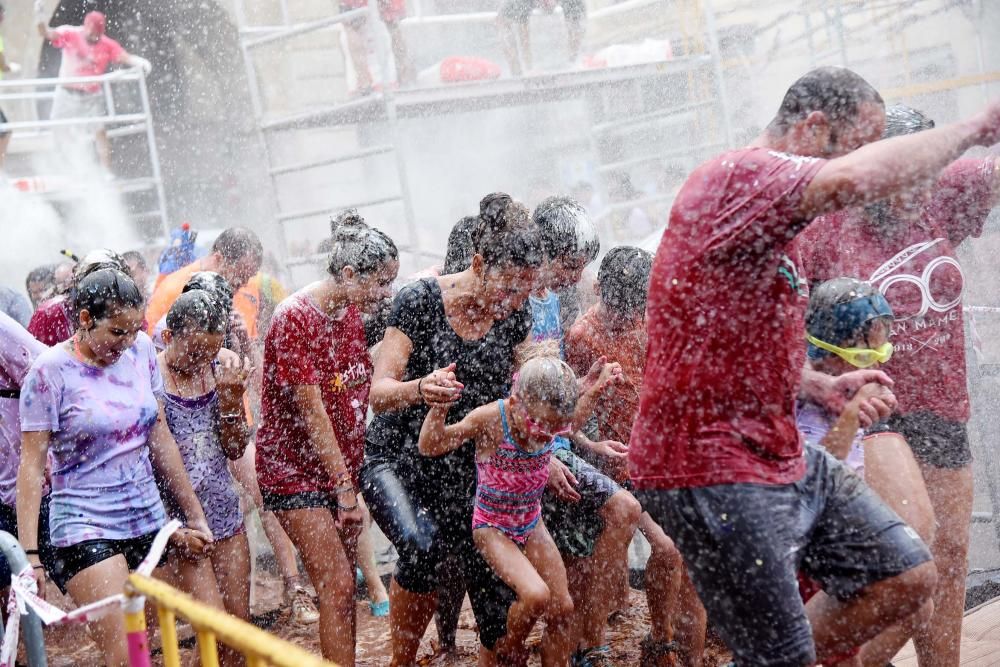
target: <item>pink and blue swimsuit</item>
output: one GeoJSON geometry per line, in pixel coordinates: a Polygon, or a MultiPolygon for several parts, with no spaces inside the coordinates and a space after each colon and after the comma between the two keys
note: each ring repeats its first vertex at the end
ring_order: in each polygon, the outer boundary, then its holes
{"type": "Polygon", "coordinates": [[[515,443],[510,432],[504,402],[498,401],[504,437],[501,443],[488,459],[476,462],[477,472],[477,485],[476,500],[472,521],[472,529],[490,527],[498,529],[519,545],[523,545],[539,521],[541,514],[541,499],[548,480],[548,466],[555,442],[551,442],[537,452],[526,452],[515,443]]]}

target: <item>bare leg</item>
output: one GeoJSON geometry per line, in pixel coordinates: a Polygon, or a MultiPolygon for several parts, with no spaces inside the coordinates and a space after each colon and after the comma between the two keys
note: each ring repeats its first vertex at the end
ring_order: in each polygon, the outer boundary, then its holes
{"type": "Polygon", "coordinates": [[[367,47],[362,30],[364,26],[364,20],[349,23],[344,27],[349,51],[355,70],[357,81],[357,91],[366,92],[372,88],[373,83],[367,56],[367,47]]]}
{"type": "Polygon", "coordinates": [[[517,37],[515,33],[514,24],[511,20],[503,17],[498,17],[497,22],[502,48],[513,76],[521,76],[523,72],[519,55],[517,37]]]}
{"type": "MultiPolygon", "coordinates": [[[[117,555],[89,567],[77,574],[68,582],[67,591],[79,607],[119,593],[123,590],[129,573],[125,559],[122,555],[117,555]]],[[[109,667],[127,667],[129,663],[123,613],[119,610],[115,610],[102,618],[87,624],[92,636],[104,656],[105,664],[109,667]]]]}
{"type": "MultiPolygon", "coordinates": [[[[865,441],[865,481],[880,497],[893,510],[920,535],[926,544],[933,544],[935,529],[934,514],[920,468],[905,440],[893,432],[868,437],[865,441]]],[[[933,603],[928,603],[917,613],[885,631],[864,646],[862,652],[862,664],[882,667],[888,663],[917,631],[923,629],[933,612],[933,603]]]]}
{"type": "Polygon", "coordinates": [[[8,132],[7,133],[0,135],[0,171],[4,170],[6,156],[10,141],[11,141],[12,133],[8,132]]]}
{"type": "Polygon", "coordinates": [[[707,613],[684,566],[681,575],[681,582],[674,622],[675,640],[678,645],[678,652],[679,664],[689,667],[698,667],[701,663],[704,652],[707,627],[707,613]]]}
{"type": "Polygon", "coordinates": [[[226,611],[230,614],[245,621],[250,621],[250,587],[251,565],[247,535],[243,533],[217,542],[212,557],[212,565],[226,611]]]}
{"type": "Polygon", "coordinates": [[[420,641],[433,616],[436,604],[436,593],[413,593],[402,588],[394,579],[391,583],[389,592],[390,606],[390,627],[393,655],[391,667],[412,667],[415,663],[420,641]]]}
{"type": "MultiPolygon", "coordinates": [[[[188,560],[173,554],[166,565],[157,569],[155,575],[204,604],[220,611],[227,611],[222,594],[210,559],[188,560]]],[[[239,651],[231,648],[220,642],[218,648],[220,663],[225,667],[237,667],[245,665],[245,660],[239,651]]]]}
{"type": "Polygon", "coordinates": [[[409,56],[408,49],[399,23],[394,21],[385,23],[387,29],[389,33],[393,55],[396,67],[397,79],[400,85],[407,85],[411,83],[415,80],[415,73],[413,68],[413,64],[409,56]]]}
{"type": "Polygon", "coordinates": [[[573,602],[568,590],[568,582],[566,573],[561,557],[555,544],[542,522],[536,528],[529,537],[525,549],[525,555],[550,591],[549,602],[544,614],[546,626],[541,643],[541,662],[543,667],[562,667],[566,665],[572,652],[573,602]]]}
{"type": "Polygon", "coordinates": [[[348,667],[355,665],[355,624],[354,601],[355,584],[354,565],[356,545],[339,533],[333,513],[324,507],[276,512],[278,518],[294,544],[298,547],[308,574],[319,595],[320,629],[320,642],[323,658],[348,667]]]}
{"type": "Polygon", "coordinates": [[[111,162],[110,143],[108,138],[106,129],[102,128],[95,133],[95,145],[99,163],[106,169],[110,171],[111,167],[111,162]]]}
{"type": "Polygon", "coordinates": [[[521,52],[523,59],[525,70],[529,71],[533,69],[533,59],[530,38],[530,19],[522,23],[518,24],[518,33],[521,52]]]}
{"type": "Polygon", "coordinates": [[[495,528],[480,528],[473,531],[474,543],[486,561],[502,581],[513,589],[518,598],[510,607],[507,618],[507,632],[497,644],[494,651],[502,662],[522,662],[526,660],[524,643],[536,621],[548,608],[551,598],[549,589],[524,553],[505,535],[495,528]]]}
{"type": "Polygon", "coordinates": [[[960,469],[944,469],[920,465],[937,521],[935,537],[930,547],[939,572],[939,583],[934,599],[934,612],[931,620],[914,638],[920,667],[953,667],[959,664],[961,628],[964,609],[969,535],[973,497],[973,480],[971,466],[960,469]]]}
{"type": "Polygon", "coordinates": [[[375,559],[374,548],[371,535],[371,517],[367,507],[359,496],[359,502],[365,518],[362,530],[358,538],[358,563],[364,577],[370,601],[376,603],[388,601],[388,594],[379,574],[375,559]]]}
{"type": "Polygon", "coordinates": [[[255,465],[255,445],[251,443],[242,457],[231,464],[231,470],[254,506],[246,509],[247,514],[254,507],[258,509],[264,530],[273,550],[280,574],[286,584],[291,580],[298,583],[300,575],[294,546],[273,512],[263,511],[263,500],[256,476],[255,465]]]}
{"type": "Polygon", "coordinates": [[[840,601],[821,592],[812,598],[806,606],[816,648],[817,663],[829,662],[832,657],[842,656],[871,639],[889,627],[918,612],[930,599],[937,584],[936,570],[933,562],[927,562],[896,576],[870,585],[848,601],[840,601]]]}
{"type": "Polygon", "coordinates": [[[640,519],[641,507],[632,495],[625,491],[619,491],[606,502],[600,513],[604,523],[604,530],[597,539],[593,555],[581,564],[586,576],[580,586],[574,585],[577,628],[581,648],[589,648],[603,645],[607,618],[614,597],[615,587],[619,582],[622,562],[627,559],[628,545],[640,519]]]}

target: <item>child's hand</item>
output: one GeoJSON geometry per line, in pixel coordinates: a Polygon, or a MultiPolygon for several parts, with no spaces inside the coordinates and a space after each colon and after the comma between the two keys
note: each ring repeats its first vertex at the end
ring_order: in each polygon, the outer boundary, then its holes
{"type": "Polygon", "coordinates": [[[581,499],[581,495],[577,492],[575,488],[578,484],[577,479],[563,462],[552,456],[549,463],[549,476],[547,485],[559,499],[565,502],[577,502],[581,499]]]}
{"type": "Polygon", "coordinates": [[[853,411],[857,413],[859,421],[862,427],[866,428],[892,414],[897,405],[897,399],[889,388],[879,382],[869,382],[859,388],[845,406],[845,410],[853,411]]]}
{"type": "Polygon", "coordinates": [[[621,365],[615,361],[610,363],[605,363],[595,384],[594,391],[603,391],[608,388],[624,383],[625,379],[621,365]]]}
{"type": "Polygon", "coordinates": [[[456,364],[452,363],[445,367],[434,371],[420,380],[418,384],[419,393],[423,401],[429,405],[440,404],[451,404],[460,398],[464,385],[458,381],[455,374],[456,364]]]}
{"type": "Polygon", "coordinates": [[[591,451],[600,456],[615,460],[623,460],[627,458],[628,454],[628,445],[612,440],[605,440],[607,441],[593,442],[591,445],[591,451]]]}
{"type": "Polygon", "coordinates": [[[173,534],[170,539],[171,544],[183,558],[192,561],[196,561],[210,556],[214,546],[210,536],[198,530],[182,527],[173,534]]]}

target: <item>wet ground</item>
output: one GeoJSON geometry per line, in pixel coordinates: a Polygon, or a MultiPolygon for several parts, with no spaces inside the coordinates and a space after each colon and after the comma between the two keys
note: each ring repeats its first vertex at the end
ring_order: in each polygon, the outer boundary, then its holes
{"type": "MultiPolygon", "coordinates": [[[[280,579],[263,571],[256,576],[253,610],[257,624],[285,639],[314,652],[319,650],[316,624],[302,626],[289,623],[287,615],[281,608],[282,593],[280,579]]],[[[632,590],[628,612],[615,616],[609,626],[608,636],[615,665],[639,665],[639,642],[648,630],[648,613],[643,592],[632,590]]],[[[46,630],[50,666],[55,667],[99,667],[101,661],[96,649],[83,628],[46,630]]],[[[418,661],[420,665],[441,665],[470,666],[476,664],[477,640],[474,618],[467,604],[460,618],[456,653],[448,655],[437,654],[436,634],[432,624],[422,643],[418,661]]],[[[359,601],[357,605],[358,633],[358,665],[366,667],[389,665],[388,619],[371,617],[367,602],[359,601]]],[[[705,655],[704,667],[714,667],[728,662],[729,658],[720,644],[710,642],[705,655]]],[[[182,651],[184,665],[197,665],[197,658],[190,628],[183,626],[179,633],[186,647],[182,651]]],[[[538,651],[539,633],[537,628],[529,640],[533,655],[530,665],[539,665],[538,651]]],[[[72,604],[53,589],[50,599],[62,608],[69,608],[72,604]]],[[[154,648],[158,646],[158,638],[154,632],[152,640],[154,648]]],[[[154,659],[154,664],[163,664],[158,655],[154,659]]]]}

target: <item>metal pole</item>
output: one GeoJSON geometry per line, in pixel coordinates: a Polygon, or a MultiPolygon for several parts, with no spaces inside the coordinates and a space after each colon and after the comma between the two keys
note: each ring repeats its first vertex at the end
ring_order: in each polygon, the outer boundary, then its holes
{"type": "Polygon", "coordinates": [[[140,70],[138,81],[143,111],[145,118],[147,141],[154,184],[158,200],[161,223],[165,239],[170,239],[169,221],[167,213],[167,207],[157,146],[153,125],[148,91],[144,72],[140,70]]]}
{"type": "Polygon", "coordinates": [[[715,15],[711,0],[704,0],[703,5],[709,49],[712,60],[713,71],[717,86],[721,111],[725,141],[726,145],[732,147],[733,141],[729,104],[726,90],[716,24],[715,15]]]}
{"type": "MultiPolygon", "coordinates": [[[[29,667],[47,667],[47,662],[41,621],[33,610],[29,606],[27,614],[21,617],[25,645],[29,667]]],[[[6,560],[13,577],[24,569],[30,567],[26,554],[18,541],[13,536],[6,532],[0,530],[0,552],[6,560]]]]}
{"type": "Polygon", "coordinates": [[[841,0],[835,0],[834,11],[835,11],[836,29],[837,39],[841,57],[841,65],[846,68],[848,65],[848,60],[845,36],[845,32],[841,0]]]}

